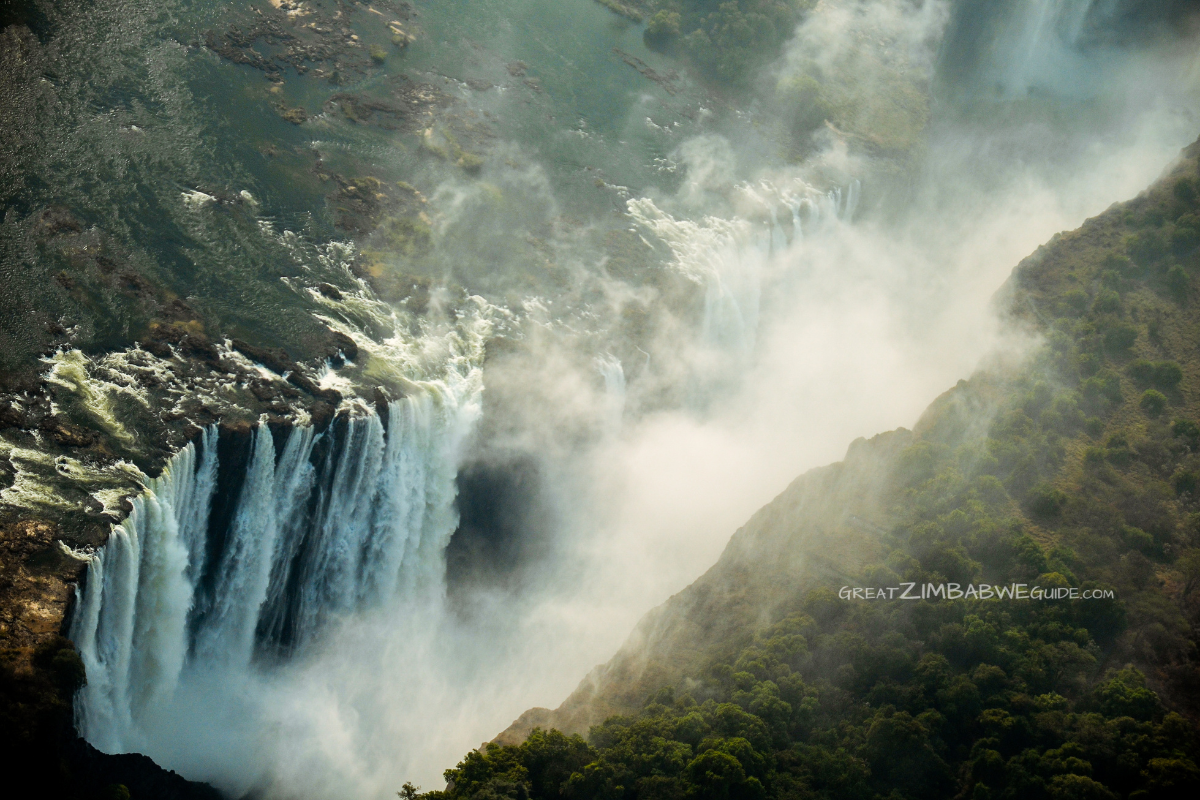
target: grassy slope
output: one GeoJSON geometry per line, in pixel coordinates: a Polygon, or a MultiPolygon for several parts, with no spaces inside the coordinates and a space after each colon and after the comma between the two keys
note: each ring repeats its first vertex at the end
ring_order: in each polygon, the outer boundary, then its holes
{"type": "Polygon", "coordinates": [[[937,398],[912,432],[902,430],[854,443],[845,461],[802,476],[736,533],[716,566],[645,619],[620,653],[592,673],[559,709],[529,711],[497,740],[516,745],[536,726],[582,733],[615,714],[626,714],[591,730],[591,746],[538,734],[523,745],[473,754],[454,773],[456,798],[508,780],[518,795],[708,796],[882,796],[1065,797],[1166,796],[1200,785],[1193,728],[1200,706],[1197,639],[1200,544],[1200,348],[1200,142],[1151,189],[1054,239],[1019,265],[1000,297],[1017,323],[1044,339],[1021,364],[995,365],[937,398]],[[895,586],[900,580],[1088,586],[1114,589],[1116,601],[871,603],[839,600],[831,591],[843,584],[895,586]],[[740,760],[743,779],[759,774],[757,787],[731,779],[715,789],[701,777],[726,774],[697,763],[737,749],[717,712],[729,704],[775,732],[740,760]],[[763,692],[784,698],[786,709],[773,724],[763,692]],[[688,738],[683,720],[695,711],[705,735],[688,738]],[[661,741],[688,749],[662,762],[661,741]],[[927,762],[904,761],[903,753],[927,753],[927,762]],[[563,774],[546,784],[545,762],[563,774]]]}

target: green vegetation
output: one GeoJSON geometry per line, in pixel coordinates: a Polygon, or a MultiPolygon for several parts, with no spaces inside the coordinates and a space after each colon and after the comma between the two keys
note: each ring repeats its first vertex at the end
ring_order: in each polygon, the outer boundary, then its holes
{"type": "MultiPolygon", "coordinates": [[[[896,48],[893,37],[865,18],[852,21],[853,28],[836,47],[819,40],[814,32],[796,39],[798,45],[774,91],[772,108],[784,126],[784,156],[800,160],[811,146],[810,134],[827,122],[868,153],[897,160],[893,171],[903,176],[920,147],[930,114],[930,84],[933,77],[927,64],[911,62],[904,47],[896,48]]],[[[644,24],[643,39],[647,48],[683,59],[712,80],[712,89],[742,91],[770,64],[777,60],[785,44],[818,4],[812,0],[596,0],[616,12],[644,24]]],[[[1191,235],[1200,240],[1200,221],[1180,234],[1183,248],[1191,235]]]]}
{"type": "Polygon", "coordinates": [[[467,173],[476,174],[481,170],[485,162],[481,156],[465,150],[449,127],[438,126],[431,127],[424,132],[421,142],[424,150],[440,159],[453,162],[467,173]]]}
{"type": "Polygon", "coordinates": [[[757,67],[774,58],[804,13],[815,4],[813,0],[654,0],[645,4],[652,11],[642,38],[650,49],[684,55],[709,75],[737,84],[747,79],[757,67]]]}
{"type": "Polygon", "coordinates": [[[1197,212],[1199,143],[1165,183],[1046,245],[1019,266],[1008,288],[1017,323],[1033,327],[1045,340],[1019,367],[995,368],[964,381],[933,404],[913,432],[898,432],[854,445],[845,463],[801,479],[740,532],[712,572],[653,616],[657,639],[641,646],[635,671],[609,666],[616,678],[596,707],[619,710],[582,738],[536,727],[521,744],[489,744],[446,772],[448,787],[425,795],[430,800],[592,800],[827,800],[952,798],[1033,800],[1191,798],[1200,790],[1200,748],[1195,721],[1200,712],[1200,503],[1200,315],[1187,303],[1200,273],[1200,240],[1185,232],[1197,212]],[[792,490],[833,493],[827,475],[841,475],[843,494],[880,494],[878,523],[855,522],[871,532],[862,566],[808,581],[776,570],[765,529],[794,549],[806,546],[786,508],[814,514],[792,490]],[[1104,599],[839,599],[838,586],[890,587],[949,583],[1111,590],[1104,599]],[[671,627],[711,632],[705,641],[670,640],[671,627]]]}
{"type": "Polygon", "coordinates": [[[819,127],[827,120],[835,117],[836,113],[820,83],[810,75],[803,74],[782,79],[776,88],[776,98],[783,118],[789,126],[793,135],[799,138],[819,127]]]}

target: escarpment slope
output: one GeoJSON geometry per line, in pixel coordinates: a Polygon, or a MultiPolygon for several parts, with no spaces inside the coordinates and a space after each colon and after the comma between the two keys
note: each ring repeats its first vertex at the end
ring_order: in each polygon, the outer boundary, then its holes
{"type": "Polygon", "coordinates": [[[775,794],[799,787],[805,797],[869,796],[892,788],[902,796],[1010,796],[992,792],[1032,792],[1032,796],[1168,796],[1196,783],[1194,723],[1200,710],[1197,634],[1200,617],[1200,152],[1197,142],[1148,190],[1050,241],[1021,263],[996,298],[1003,312],[1037,343],[1019,358],[999,358],[934,401],[911,432],[903,429],[853,443],[843,462],[805,473],[734,535],[719,561],[696,582],[647,615],[614,659],[594,670],[559,708],[528,710],[490,746],[447,774],[457,779],[470,761],[477,784],[553,744],[539,728],[584,734],[573,786],[591,785],[593,766],[608,764],[607,781],[639,795],[655,780],[682,792],[699,779],[698,762],[717,750],[735,756],[746,792],[775,794]],[[906,583],[1042,586],[1102,591],[1102,599],[1042,601],[975,598],[909,602],[838,599],[840,586],[887,587],[906,583]],[[655,760],[647,736],[658,736],[681,754],[674,768],[655,760]],[[1045,760],[1072,751],[1082,762],[1069,769],[1045,760]],[[749,756],[722,742],[751,741],[749,756]],[[732,714],[757,720],[730,729],[732,714]],[[885,741],[906,742],[900,757],[885,741]]]}
{"type": "Polygon", "coordinates": [[[751,639],[755,630],[769,624],[794,603],[809,585],[847,580],[879,553],[879,533],[887,519],[882,502],[888,476],[899,453],[912,442],[912,433],[903,429],[852,444],[845,461],[808,472],[797,479],[734,534],[717,564],[670,600],[647,614],[615,657],[606,664],[596,667],[558,710],[531,709],[496,739],[502,743],[520,742],[535,725],[582,733],[608,717],[638,707],[648,694],[702,673],[715,654],[733,653],[751,639]]]}

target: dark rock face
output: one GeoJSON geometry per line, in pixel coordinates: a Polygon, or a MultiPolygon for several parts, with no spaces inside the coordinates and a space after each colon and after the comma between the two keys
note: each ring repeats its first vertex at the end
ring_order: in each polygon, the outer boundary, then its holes
{"type": "Polygon", "coordinates": [[[99,438],[95,432],[83,428],[68,421],[60,416],[55,415],[45,418],[39,426],[42,431],[48,434],[60,445],[73,448],[86,447],[92,444],[99,438]]]}
{"type": "Polygon", "coordinates": [[[390,410],[389,405],[390,399],[384,390],[380,387],[375,387],[373,391],[373,401],[374,407],[384,427],[385,431],[389,430],[390,416],[390,410]]]}
{"type": "Polygon", "coordinates": [[[257,362],[277,373],[282,374],[296,369],[296,364],[283,348],[259,347],[239,339],[234,339],[231,344],[236,350],[252,360],[257,362]]]}
{"type": "MultiPolygon", "coordinates": [[[[337,348],[341,355],[352,361],[358,361],[359,352],[357,344],[348,335],[334,330],[331,334],[332,345],[337,348]]],[[[331,358],[336,357],[339,353],[334,353],[331,358]]]]}
{"type": "Polygon", "coordinates": [[[114,786],[124,785],[135,798],[174,800],[218,800],[223,796],[207,784],[195,783],[157,766],[150,758],[140,755],[109,755],[101,753],[74,734],[72,698],[86,678],[81,660],[61,631],[73,597],[72,585],[81,578],[82,563],[65,555],[56,544],[65,533],[58,525],[44,520],[30,519],[0,526],[0,772],[8,776],[22,775],[33,796],[86,800],[110,796],[114,786]]]}
{"type": "MultiPolygon", "coordinates": [[[[293,361],[286,351],[280,348],[259,347],[235,338],[231,343],[235,349],[247,357],[259,363],[282,376],[286,375],[288,382],[317,399],[336,406],[341,400],[341,394],[335,391],[323,389],[303,371],[300,365],[293,361]]],[[[357,348],[351,340],[343,334],[334,334],[349,342],[348,347],[357,355],[357,348]]]]}
{"type": "Polygon", "coordinates": [[[318,432],[324,432],[328,427],[334,416],[336,410],[335,406],[325,402],[316,402],[310,409],[312,424],[318,432]]]}
{"type": "Polygon", "coordinates": [[[80,563],[67,557],[55,544],[64,535],[59,526],[44,520],[28,519],[11,524],[0,524],[0,662],[6,662],[17,670],[27,669],[35,646],[41,641],[57,633],[71,598],[71,583],[79,577],[80,563]]]}
{"type": "Polygon", "coordinates": [[[122,785],[128,789],[130,797],[160,800],[225,800],[225,795],[208,784],[190,781],[172,771],[163,769],[147,756],[135,753],[110,755],[100,752],[77,736],[66,749],[77,787],[83,796],[97,795],[114,785],[122,785]]]}
{"type": "Polygon", "coordinates": [[[504,587],[518,584],[548,556],[553,545],[554,510],[546,491],[536,460],[524,453],[499,453],[481,461],[464,465],[459,472],[457,480],[460,522],[447,548],[447,581],[452,594],[465,587],[483,585],[504,587]]]}

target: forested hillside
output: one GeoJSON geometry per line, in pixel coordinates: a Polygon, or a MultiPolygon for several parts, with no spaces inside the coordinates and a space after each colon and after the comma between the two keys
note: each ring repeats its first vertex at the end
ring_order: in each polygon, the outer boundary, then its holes
{"type": "Polygon", "coordinates": [[[740,84],[777,54],[799,20],[816,4],[815,0],[681,0],[596,0],[613,11],[636,22],[645,22],[644,38],[647,46],[660,51],[685,56],[712,77],[740,84]]]}
{"type": "Polygon", "coordinates": [[[1038,343],[1020,357],[1003,357],[936,400],[916,426],[853,444],[845,461],[804,475],[735,534],[721,559],[707,574],[648,616],[615,659],[594,672],[559,710],[532,709],[495,742],[446,772],[448,788],[427,794],[430,800],[510,798],[938,798],[1191,798],[1200,787],[1196,722],[1200,709],[1200,664],[1196,645],[1200,595],[1200,146],[1197,142],[1155,187],[1047,243],[1018,267],[997,301],[1038,343]],[[840,587],[898,587],[906,583],[1059,587],[1111,591],[1110,599],[842,599],[840,587]]]}

